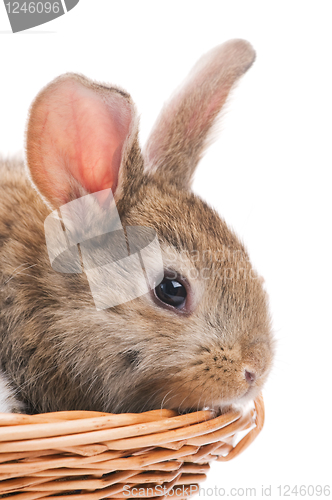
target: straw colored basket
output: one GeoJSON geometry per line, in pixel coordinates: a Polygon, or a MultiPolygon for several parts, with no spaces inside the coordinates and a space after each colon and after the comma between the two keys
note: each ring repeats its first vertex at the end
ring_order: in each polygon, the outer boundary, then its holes
{"type": "Polygon", "coordinates": [[[12,500],[32,500],[41,498],[67,500],[93,500],[113,498],[165,498],[170,495],[178,500],[183,499],[198,491],[198,483],[204,480],[211,460],[227,461],[241,453],[255,438],[262,428],[264,420],[264,406],[261,395],[255,402],[255,408],[245,414],[235,410],[217,417],[209,410],[182,415],[169,410],[157,410],[139,414],[112,414],[80,411],[62,412],[34,415],[0,414],[0,497],[12,500]],[[248,431],[239,442],[236,435],[243,430],[248,431]]]}

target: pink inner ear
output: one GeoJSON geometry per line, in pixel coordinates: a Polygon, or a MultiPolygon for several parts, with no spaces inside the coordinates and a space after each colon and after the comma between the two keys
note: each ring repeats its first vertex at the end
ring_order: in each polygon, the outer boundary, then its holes
{"type": "Polygon", "coordinates": [[[27,136],[27,158],[32,177],[42,194],[54,205],[59,206],[78,196],[73,190],[72,178],[79,182],[85,190],[91,193],[111,188],[114,194],[117,184],[123,146],[129,133],[132,117],[131,104],[117,92],[103,87],[94,88],[89,81],[81,80],[74,76],[69,75],[48,87],[36,100],[32,107],[27,136]]]}

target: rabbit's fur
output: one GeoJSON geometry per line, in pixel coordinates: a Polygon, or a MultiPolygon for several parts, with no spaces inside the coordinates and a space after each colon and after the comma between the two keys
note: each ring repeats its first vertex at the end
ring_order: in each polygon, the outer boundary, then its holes
{"type": "MultiPolygon", "coordinates": [[[[262,280],[252,268],[245,248],[216,212],[189,190],[192,175],[210,136],[210,131],[232,86],[253,61],[254,53],[250,45],[243,40],[234,40],[214,49],[197,64],[186,82],[162,112],[142,154],[138,141],[138,122],[134,106],[129,95],[121,89],[93,83],[82,76],[69,74],[56,79],[39,94],[31,108],[27,131],[26,158],[29,176],[20,162],[2,161],[0,168],[0,368],[13,392],[4,401],[0,411],[40,412],[77,409],[117,412],[136,412],[163,407],[188,410],[242,403],[254,398],[261,389],[270,370],[274,352],[266,293],[263,288],[262,280]],[[161,307],[152,292],[112,308],[98,311],[95,307],[86,275],[57,273],[51,267],[45,242],[44,222],[50,211],[78,197],[112,187],[122,225],[153,227],[158,235],[165,269],[174,270],[186,279],[188,286],[188,309],[183,312],[161,307]],[[245,369],[255,375],[253,383],[246,380],[245,369]]],[[[77,214],[84,226],[99,223],[103,207],[95,202],[86,215],[77,214]]]]}

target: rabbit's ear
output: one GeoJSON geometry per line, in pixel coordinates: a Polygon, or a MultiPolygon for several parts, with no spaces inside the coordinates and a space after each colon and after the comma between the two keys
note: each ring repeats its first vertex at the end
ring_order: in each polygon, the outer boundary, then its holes
{"type": "Polygon", "coordinates": [[[183,84],[166,105],[159,116],[143,152],[146,171],[152,173],[157,171],[168,181],[174,183],[181,188],[189,188],[195,168],[204,150],[210,139],[209,133],[231,89],[240,76],[250,67],[255,58],[255,53],[251,45],[243,40],[235,39],[216,47],[202,57],[194,67],[183,84]]]}
{"type": "MultiPolygon", "coordinates": [[[[116,200],[120,196],[127,178],[126,168],[130,158],[140,159],[140,153],[133,155],[133,148],[139,149],[137,139],[138,122],[134,106],[129,95],[121,90],[97,84],[80,75],[72,74],[65,74],[55,80],[40,92],[31,107],[26,136],[26,161],[33,181],[40,192],[52,207],[58,207],[85,194],[96,192],[111,188],[116,200]]],[[[136,161],[137,170],[142,169],[142,162],[136,161]]]]}

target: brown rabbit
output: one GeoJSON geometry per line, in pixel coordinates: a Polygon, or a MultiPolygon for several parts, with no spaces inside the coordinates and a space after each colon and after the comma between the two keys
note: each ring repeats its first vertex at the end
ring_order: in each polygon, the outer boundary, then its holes
{"type": "MultiPolygon", "coordinates": [[[[1,340],[0,361],[2,390],[0,400],[0,411],[24,411],[29,413],[80,409],[113,412],[137,412],[164,407],[184,411],[246,403],[258,394],[269,373],[274,352],[267,298],[261,279],[251,266],[246,249],[215,211],[190,191],[192,176],[211,135],[211,130],[232,87],[254,61],[255,54],[248,41],[231,40],[205,54],[193,69],[186,81],[162,111],[142,153],[138,141],[138,118],[131,97],[121,88],[95,83],[80,75],[66,74],[56,79],[40,92],[31,107],[26,136],[26,171],[22,162],[4,160],[0,166],[0,323],[1,340]],[[123,228],[137,226],[156,230],[164,268],[163,280],[151,290],[131,300],[126,299],[128,285],[141,290],[140,276],[126,271],[117,282],[103,288],[103,295],[122,299],[113,307],[96,309],[86,272],[58,272],[52,268],[45,240],[44,223],[50,212],[91,193],[100,193],[111,188],[123,228]]],[[[110,201],[101,196],[87,202],[86,210],[76,210],[72,231],[83,227],[87,234],[97,225],[101,236],[105,233],[105,211],[110,201]]],[[[100,265],[111,250],[104,243],[97,251],[100,265]]],[[[157,255],[150,252],[151,267],[157,255]]]]}

